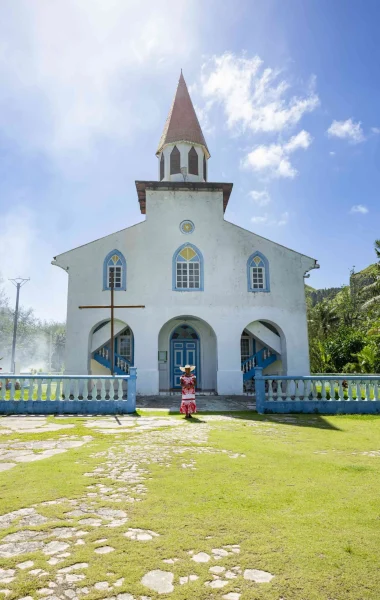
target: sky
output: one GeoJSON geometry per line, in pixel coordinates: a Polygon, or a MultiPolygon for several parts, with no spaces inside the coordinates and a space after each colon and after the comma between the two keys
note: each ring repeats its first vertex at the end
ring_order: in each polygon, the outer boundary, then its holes
{"type": "Polygon", "coordinates": [[[379,0],[288,0],[159,0],[56,0],[1,0],[0,15],[0,271],[13,304],[16,291],[8,279],[19,276],[30,279],[21,292],[21,303],[42,319],[65,320],[67,296],[67,273],[50,264],[55,255],[142,221],[134,181],[158,179],[156,149],[175,91],[182,67],[210,151],[209,180],[234,182],[226,219],[267,238],[317,259],[321,269],[312,272],[308,283],[316,288],[339,286],[348,283],[350,269],[360,270],[376,260],[372,244],[380,235],[380,47],[378,40],[379,0]]]}

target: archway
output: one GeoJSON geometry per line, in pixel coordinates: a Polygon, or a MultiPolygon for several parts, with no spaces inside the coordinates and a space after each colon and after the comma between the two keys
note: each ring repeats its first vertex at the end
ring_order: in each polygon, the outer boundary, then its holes
{"type": "Polygon", "coordinates": [[[158,354],[159,384],[160,392],[179,391],[180,387],[179,378],[181,374],[179,367],[190,363],[196,365],[197,388],[203,392],[212,393],[216,391],[217,373],[217,342],[215,333],[211,326],[205,321],[196,317],[184,315],[172,318],[163,325],[159,333],[158,342],[159,349],[158,354]]]}
{"type": "Polygon", "coordinates": [[[264,374],[282,375],[286,375],[286,342],[285,337],[281,329],[275,324],[266,320],[257,320],[250,323],[245,327],[241,334],[241,364],[243,376],[243,383],[245,391],[250,391],[253,381],[255,367],[262,367],[264,374]]]}
{"type": "Polygon", "coordinates": [[[113,369],[115,374],[121,375],[129,373],[129,368],[134,365],[134,339],[133,332],[129,325],[123,321],[115,319],[114,324],[114,340],[113,353],[111,350],[111,331],[110,320],[105,320],[95,325],[90,332],[89,341],[89,373],[96,375],[110,375],[112,362],[113,360],[113,369]]]}

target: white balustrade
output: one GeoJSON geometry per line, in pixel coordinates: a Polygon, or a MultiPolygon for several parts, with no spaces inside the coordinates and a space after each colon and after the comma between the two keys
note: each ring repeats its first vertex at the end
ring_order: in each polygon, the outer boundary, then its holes
{"type": "Polygon", "coordinates": [[[372,375],[354,376],[350,377],[341,375],[334,378],[331,375],[327,376],[307,376],[303,377],[295,376],[263,376],[259,375],[258,379],[264,381],[265,401],[275,402],[284,401],[288,402],[299,401],[309,401],[331,402],[335,401],[348,402],[365,402],[380,401],[380,375],[372,375]]]}
{"type": "Polygon", "coordinates": [[[39,402],[56,402],[85,401],[97,403],[104,401],[128,401],[131,397],[135,403],[136,391],[136,368],[130,368],[126,361],[120,359],[121,368],[131,370],[133,373],[120,376],[48,376],[40,375],[36,376],[0,375],[0,414],[12,403],[28,402],[32,404],[39,402]]]}

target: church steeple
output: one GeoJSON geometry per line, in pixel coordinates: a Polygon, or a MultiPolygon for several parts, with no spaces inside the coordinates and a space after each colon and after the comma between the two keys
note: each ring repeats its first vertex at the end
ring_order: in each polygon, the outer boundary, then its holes
{"type": "Polygon", "coordinates": [[[180,181],[184,178],[189,181],[207,181],[207,170],[206,163],[210,156],[208,148],[196,114],[191,100],[185,80],[181,71],[176,93],[165,124],[156,154],[159,160],[159,166],[160,180],[173,181],[180,181]]]}

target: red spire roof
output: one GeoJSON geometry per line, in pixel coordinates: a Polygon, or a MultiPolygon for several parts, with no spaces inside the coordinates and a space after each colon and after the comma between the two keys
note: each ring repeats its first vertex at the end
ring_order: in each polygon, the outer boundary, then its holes
{"type": "Polygon", "coordinates": [[[156,153],[158,155],[166,144],[184,141],[200,144],[204,146],[209,157],[209,152],[190,97],[185,80],[181,70],[181,73],[173,103],[169,112],[159,144],[156,153]]]}

